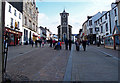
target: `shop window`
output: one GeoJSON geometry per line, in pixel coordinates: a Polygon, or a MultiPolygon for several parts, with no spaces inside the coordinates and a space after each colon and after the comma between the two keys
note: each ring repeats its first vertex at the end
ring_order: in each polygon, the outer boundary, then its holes
{"type": "Polygon", "coordinates": [[[10,34],[10,43],[13,44],[14,44],[14,40],[15,42],[14,38],[15,40],[14,35],[15,34],[10,34]]]}
{"type": "Polygon", "coordinates": [[[115,44],[118,45],[120,44],[119,41],[119,36],[115,36],[115,44]]]}
{"type": "Polygon", "coordinates": [[[113,46],[113,37],[111,35],[110,37],[106,37],[105,40],[105,45],[108,46],[113,46]]]}

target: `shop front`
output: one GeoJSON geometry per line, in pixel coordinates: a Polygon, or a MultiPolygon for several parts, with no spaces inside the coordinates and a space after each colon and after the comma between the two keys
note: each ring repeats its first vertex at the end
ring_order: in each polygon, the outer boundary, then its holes
{"type": "Polygon", "coordinates": [[[115,26],[112,34],[105,37],[104,38],[104,47],[106,48],[110,48],[116,50],[120,50],[120,27],[116,26],[115,26]]]}
{"type": "Polygon", "coordinates": [[[16,31],[6,27],[5,26],[4,35],[8,35],[8,45],[20,45],[21,44],[21,40],[20,42],[22,36],[22,32],[16,31]]]}

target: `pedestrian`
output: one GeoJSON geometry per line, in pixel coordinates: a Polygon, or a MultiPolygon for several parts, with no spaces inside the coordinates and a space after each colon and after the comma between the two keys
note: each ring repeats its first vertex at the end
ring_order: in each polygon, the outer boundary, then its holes
{"type": "Polygon", "coordinates": [[[31,40],[32,48],[34,44],[34,43],[32,39],[31,40]]]}
{"type": "Polygon", "coordinates": [[[79,51],[79,42],[78,38],[75,42],[76,46],[76,50],[79,51]]]}
{"type": "Polygon", "coordinates": [[[56,42],[54,38],[53,43],[53,47],[55,47],[55,44],[56,42]]]}
{"type": "Polygon", "coordinates": [[[44,40],[42,40],[42,47],[44,47],[44,40]]]}
{"type": "Polygon", "coordinates": [[[62,49],[62,42],[60,40],[60,49],[62,49]]]}
{"type": "Polygon", "coordinates": [[[68,50],[68,39],[66,37],[65,44],[66,50],[68,50]]]}
{"type": "Polygon", "coordinates": [[[39,44],[41,48],[42,40],[40,37],[39,44]]]}
{"type": "Polygon", "coordinates": [[[72,43],[71,39],[69,39],[69,50],[71,50],[71,47],[72,43]]]}
{"type": "Polygon", "coordinates": [[[35,40],[35,47],[37,47],[37,42],[39,41],[35,40]]]}
{"type": "Polygon", "coordinates": [[[50,40],[50,47],[52,47],[52,42],[53,42],[51,37],[50,40]]]}
{"type": "Polygon", "coordinates": [[[86,40],[84,40],[83,39],[82,44],[84,51],[86,51],[86,40]]]}

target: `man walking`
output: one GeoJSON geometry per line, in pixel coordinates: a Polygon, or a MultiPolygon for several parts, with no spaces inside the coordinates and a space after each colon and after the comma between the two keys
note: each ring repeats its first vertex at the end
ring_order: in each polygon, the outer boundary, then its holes
{"type": "Polygon", "coordinates": [[[86,40],[83,40],[82,43],[84,51],[86,51],[86,40]]]}
{"type": "Polygon", "coordinates": [[[65,44],[66,50],[68,50],[68,39],[66,37],[65,44]]]}
{"type": "Polygon", "coordinates": [[[72,43],[71,39],[69,39],[69,50],[71,50],[71,47],[72,43]]]}

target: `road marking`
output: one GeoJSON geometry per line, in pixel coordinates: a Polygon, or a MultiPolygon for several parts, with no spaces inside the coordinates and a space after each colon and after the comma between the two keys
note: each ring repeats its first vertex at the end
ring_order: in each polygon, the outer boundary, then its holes
{"type": "Polygon", "coordinates": [[[120,61],[120,59],[110,54],[100,50],[96,49],[97,50],[105,54],[106,55],[107,55],[119,61],[120,61]]]}
{"type": "MultiPolygon", "coordinates": [[[[21,54],[19,54],[13,57],[9,58],[8,57],[8,61],[9,61],[15,58],[23,55],[33,51],[34,50],[36,49],[33,49],[32,50],[25,52],[21,54]]],[[[37,49],[39,48],[35,48],[37,49]]]]}
{"type": "MultiPolygon", "coordinates": [[[[71,77],[72,69],[72,60],[73,48],[74,46],[72,44],[72,48],[71,51],[67,65],[64,77],[64,81],[71,81],[71,77]]],[[[64,82],[63,81],[63,83],[64,83],[64,82]]]]}

